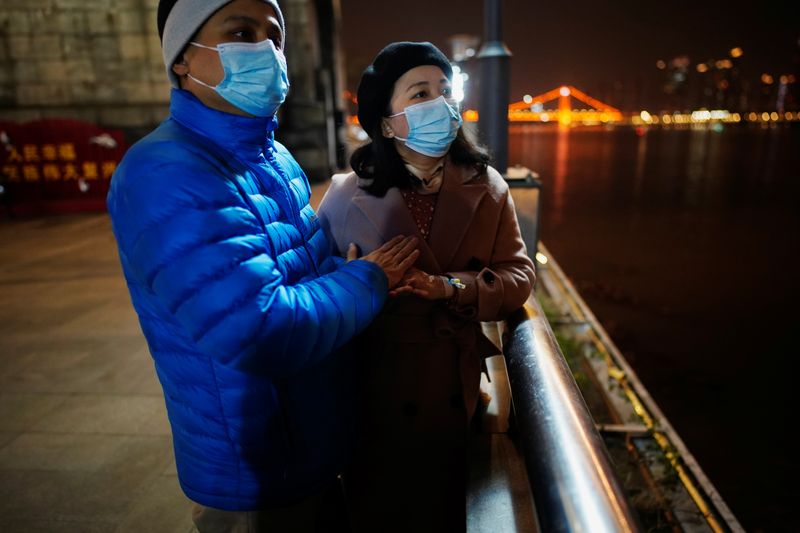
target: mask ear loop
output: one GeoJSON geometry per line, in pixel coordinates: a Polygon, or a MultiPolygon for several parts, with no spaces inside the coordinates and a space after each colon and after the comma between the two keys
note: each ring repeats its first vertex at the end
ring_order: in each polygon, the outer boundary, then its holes
{"type": "Polygon", "coordinates": [[[192,76],[192,75],[187,73],[186,76],[195,82],[201,85],[213,90],[216,89],[216,86],[213,86],[206,83],[192,76]]]}
{"type": "MultiPolygon", "coordinates": [[[[195,82],[203,86],[213,90],[217,88],[208,84],[198,79],[191,75],[192,74],[187,73],[186,76],[195,82]]],[[[218,47],[212,47],[195,42],[189,42],[189,46],[190,45],[215,51],[219,53],[218,47]]]]}
{"type": "MultiPolygon", "coordinates": [[[[386,116],[385,118],[393,118],[405,114],[405,111],[401,111],[401,112],[391,115],[386,116]]],[[[393,138],[403,141],[407,141],[407,138],[402,138],[398,136],[392,131],[393,132],[390,132],[394,134],[393,138]]]]}
{"type": "Polygon", "coordinates": [[[189,42],[189,45],[191,45],[219,52],[219,51],[218,47],[213,47],[201,44],[202,43],[193,42],[189,42]]]}

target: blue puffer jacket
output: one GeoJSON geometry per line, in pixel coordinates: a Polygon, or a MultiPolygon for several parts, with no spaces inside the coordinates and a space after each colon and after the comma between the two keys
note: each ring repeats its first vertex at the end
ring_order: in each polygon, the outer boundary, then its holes
{"type": "Polygon", "coordinates": [[[126,280],[164,391],[171,426],[180,484],[188,497],[204,505],[227,510],[249,510],[294,502],[314,492],[340,469],[347,443],[349,414],[346,395],[352,375],[345,366],[347,353],[337,349],[374,319],[386,299],[386,277],[376,265],[365,261],[344,262],[329,255],[329,244],[309,204],[310,190],[305,175],[286,149],[272,139],[277,120],[240,117],[208,109],[187,91],[173,90],[170,118],[129,150],[112,179],[108,206],[126,280]]]}

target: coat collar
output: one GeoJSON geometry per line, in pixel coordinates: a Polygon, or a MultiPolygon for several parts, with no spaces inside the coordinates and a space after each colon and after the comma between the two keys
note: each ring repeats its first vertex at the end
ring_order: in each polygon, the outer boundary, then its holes
{"type": "Polygon", "coordinates": [[[445,164],[442,187],[440,189],[430,235],[428,242],[422,237],[399,189],[391,187],[384,198],[376,198],[359,187],[352,200],[355,207],[363,212],[367,219],[372,222],[383,243],[398,234],[417,236],[420,241],[419,248],[421,254],[415,265],[427,272],[441,272],[447,270],[453,258],[465,236],[476,209],[486,193],[485,180],[480,179],[481,174],[472,169],[455,165],[448,159],[445,164]]]}
{"type": "Polygon", "coordinates": [[[426,241],[421,235],[415,222],[406,205],[400,190],[394,187],[388,190],[384,198],[376,198],[359,187],[352,200],[354,207],[362,211],[365,216],[373,225],[376,232],[379,236],[381,242],[385,242],[397,235],[416,236],[419,240],[420,256],[415,265],[423,270],[432,272],[440,270],[436,257],[426,241]]]}
{"type": "Polygon", "coordinates": [[[471,221],[478,206],[487,192],[486,179],[481,179],[481,174],[470,167],[458,166],[448,160],[445,165],[444,177],[437,204],[431,229],[429,243],[442,270],[447,270],[466,235],[471,221]]]}
{"type": "Polygon", "coordinates": [[[239,116],[209,108],[201,102],[190,92],[179,89],[172,89],[170,107],[171,117],[187,128],[209,139],[215,144],[238,156],[248,160],[256,160],[273,141],[273,133],[277,126],[277,120],[274,116],[269,118],[239,116]]]}

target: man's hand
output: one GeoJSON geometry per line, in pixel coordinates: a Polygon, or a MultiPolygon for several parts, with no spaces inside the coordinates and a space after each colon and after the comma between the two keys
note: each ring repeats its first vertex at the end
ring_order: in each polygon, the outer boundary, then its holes
{"type": "MultiPolygon", "coordinates": [[[[417,237],[410,237],[396,236],[377,249],[359,259],[372,262],[381,267],[388,279],[389,289],[393,289],[400,281],[419,256],[418,241],[417,237]]],[[[350,243],[347,254],[347,261],[358,259],[358,250],[355,244],[350,243]]]]}
{"type": "Polygon", "coordinates": [[[448,299],[454,294],[454,287],[448,284],[444,276],[431,275],[419,269],[413,267],[408,270],[397,288],[389,292],[392,297],[404,294],[412,294],[428,300],[448,299]]]}

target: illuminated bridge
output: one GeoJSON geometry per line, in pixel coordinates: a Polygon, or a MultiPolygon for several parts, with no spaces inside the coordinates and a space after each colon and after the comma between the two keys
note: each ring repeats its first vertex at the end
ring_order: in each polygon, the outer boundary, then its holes
{"type": "MultiPolygon", "coordinates": [[[[586,125],[619,122],[624,119],[621,111],[592,97],[572,86],[564,85],[533,97],[526,95],[522,101],[515,102],[509,105],[509,122],[554,122],[567,127],[573,123],[580,123],[586,125]],[[590,109],[573,109],[571,102],[572,98],[590,107],[590,109]],[[545,109],[543,104],[558,100],[558,107],[554,109],[545,109]]],[[[476,110],[467,110],[464,115],[466,121],[475,121],[479,118],[476,110]]]]}
{"type": "MultiPolygon", "coordinates": [[[[721,109],[652,113],[645,110],[622,114],[620,110],[596,99],[570,85],[563,85],[535,97],[527,95],[522,100],[509,104],[508,122],[519,123],[555,123],[560,126],[613,124],[618,125],[649,126],[661,125],[675,127],[687,127],[709,125],[719,128],[725,123],[736,123],[745,122],[766,125],[788,122],[800,121],[800,113],[789,111],[784,112],[768,111],[741,113],[721,109]],[[573,109],[572,98],[590,107],[590,109],[573,109]],[[543,105],[553,101],[558,101],[557,108],[546,109],[543,105]]],[[[474,122],[478,121],[478,111],[468,108],[463,114],[465,121],[474,122]]]]}

